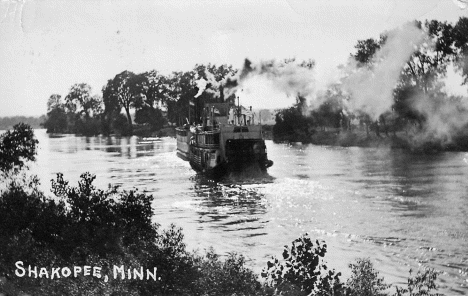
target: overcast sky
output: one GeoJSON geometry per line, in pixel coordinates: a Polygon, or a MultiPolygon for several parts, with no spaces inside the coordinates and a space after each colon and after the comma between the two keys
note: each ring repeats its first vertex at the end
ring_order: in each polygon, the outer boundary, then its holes
{"type": "MultiPolygon", "coordinates": [[[[317,64],[317,79],[325,80],[336,66],[345,62],[357,40],[377,36],[385,30],[393,28],[413,19],[440,19],[454,23],[462,16],[468,16],[468,9],[463,9],[463,3],[452,0],[345,0],[211,1],[85,0],[0,0],[0,116],[27,115],[38,116],[46,113],[46,102],[50,95],[56,93],[65,96],[73,83],[86,82],[92,86],[94,93],[99,93],[107,80],[124,70],[139,72],[155,69],[165,74],[175,71],[192,69],[196,63],[230,64],[241,68],[244,58],[254,61],[295,57],[299,59],[314,59],[317,64]]],[[[460,82],[453,80],[454,85],[460,82]]]]}

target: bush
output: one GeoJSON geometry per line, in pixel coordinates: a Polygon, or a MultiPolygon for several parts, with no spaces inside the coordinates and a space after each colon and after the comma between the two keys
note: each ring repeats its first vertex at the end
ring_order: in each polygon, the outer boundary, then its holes
{"type": "Polygon", "coordinates": [[[47,129],[47,133],[64,133],[68,131],[68,124],[67,115],[64,109],[62,108],[55,108],[48,112],[47,114],[47,118],[44,123],[43,126],[47,129]]]}
{"type": "Polygon", "coordinates": [[[190,295],[253,295],[261,290],[261,285],[256,279],[252,271],[245,267],[245,262],[243,256],[231,255],[223,263],[212,251],[203,256],[189,253],[186,249],[181,229],[173,226],[166,230],[160,230],[158,224],[152,223],[153,211],[152,207],[153,197],[133,191],[119,192],[115,187],[104,191],[94,188],[93,183],[95,176],[85,172],[76,187],[68,185],[60,173],[52,183],[53,198],[47,198],[37,190],[27,191],[24,184],[12,183],[8,190],[0,194],[0,224],[5,226],[0,229],[0,291],[6,291],[12,295],[27,293],[37,295],[190,295]],[[158,281],[133,279],[103,281],[96,278],[83,276],[55,279],[15,276],[15,263],[19,260],[23,261],[25,266],[46,267],[49,271],[54,267],[68,267],[89,265],[102,267],[102,273],[110,276],[114,265],[123,265],[127,268],[157,268],[158,281]]]}
{"type": "Polygon", "coordinates": [[[305,235],[293,241],[291,247],[285,246],[283,253],[283,260],[281,261],[275,258],[267,263],[267,267],[263,270],[261,275],[266,281],[266,285],[270,288],[269,292],[275,295],[307,295],[311,294],[318,295],[342,295],[344,290],[344,286],[340,281],[339,277],[341,273],[336,273],[334,269],[330,271],[322,259],[325,255],[327,246],[324,242],[320,242],[316,239],[316,247],[306,233],[305,235]]]}
{"type": "Polygon", "coordinates": [[[11,171],[17,172],[25,166],[25,161],[34,161],[37,153],[37,148],[38,140],[35,139],[33,130],[28,124],[20,123],[13,127],[13,131],[8,131],[0,136],[0,170],[4,173],[11,171]]]}
{"type": "Polygon", "coordinates": [[[298,104],[292,107],[278,111],[275,118],[275,124],[272,130],[273,140],[276,142],[296,142],[311,143],[311,137],[315,132],[313,119],[311,117],[307,117],[302,114],[302,106],[298,104]]]}
{"type": "Polygon", "coordinates": [[[378,272],[374,270],[372,263],[369,259],[357,259],[356,264],[349,264],[352,273],[351,277],[347,280],[347,295],[352,296],[383,296],[388,294],[381,292],[391,287],[385,284],[383,278],[379,278],[378,272]]]}
{"type": "Polygon", "coordinates": [[[81,134],[85,136],[93,136],[97,135],[101,133],[101,120],[97,116],[95,117],[88,117],[80,118],[78,117],[75,122],[75,133],[81,134]]]}
{"type": "Polygon", "coordinates": [[[229,253],[227,258],[224,262],[220,260],[218,256],[211,247],[204,256],[195,255],[195,265],[198,271],[195,294],[198,295],[248,295],[263,295],[263,291],[262,286],[253,272],[245,266],[245,258],[241,255],[234,253],[229,253]]]}
{"type": "Polygon", "coordinates": [[[428,268],[423,271],[424,272],[418,271],[414,277],[411,276],[412,270],[410,270],[410,276],[408,280],[407,288],[396,287],[396,292],[393,296],[424,296],[422,295],[431,296],[436,296],[443,295],[436,293],[435,294],[429,293],[433,290],[437,289],[435,282],[438,274],[432,269],[428,268]]]}
{"type": "Polygon", "coordinates": [[[114,132],[123,136],[131,136],[132,132],[131,134],[132,127],[128,122],[128,120],[126,116],[122,114],[118,114],[113,121],[112,125],[113,129],[113,133],[114,132]]]}

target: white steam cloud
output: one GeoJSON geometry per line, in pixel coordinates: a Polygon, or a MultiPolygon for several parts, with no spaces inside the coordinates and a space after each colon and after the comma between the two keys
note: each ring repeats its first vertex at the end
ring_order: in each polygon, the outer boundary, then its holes
{"type": "MultiPolygon", "coordinates": [[[[394,102],[393,97],[393,91],[399,80],[402,69],[416,48],[423,42],[425,34],[413,24],[409,24],[389,32],[386,42],[376,53],[373,58],[373,64],[371,68],[359,67],[354,59],[351,59],[345,70],[347,76],[339,82],[341,90],[345,92],[349,100],[343,101],[343,105],[350,113],[363,112],[368,114],[375,120],[382,114],[390,110],[394,102]]],[[[226,82],[225,98],[234,93],[242,100],[241,104],[258,108],[280,109],[289,107],[295,103],[298,95],[306,98],[310,109],[317,108],[322,102],[323,96],[317,96],[317,92],[313,62],[308,67],[296,62],[284,63],[270,61],[253,64],[247,60],[244,67],[236,77],[226,82]]],[[[335,84],[338,82],[334,81],[328,84],[335,84]]]]}
{"type": "Polygon", "coordinates": [[[351,95],[347,105],[350,112],[363,111],[375,120],[382,114],[389,110],[394,102],[393,97],[393,91],[397,84],[402,70],[404,66],[416,48],[424,40],[424,33],[418,28],[411,24],[408,24],[401,28],[390,32],[386,41],[380,50],[377,51],[373,58],[373,65],[371,68],[363,67],[357,67],[357,62],[352,58],[346,72],[351,73],[344,78],[342,88],[351,95]]]}
{"type": "Polygon", "coordinates": [[[287,108],[294,104],[298,95],[308,99],[312,99],[315,93],[315,83],[313,67],[313,61],[307,65],[294,62],[284,63],[280,63],[273,61],[264,62],[254,65],[247,60],[244,67],[240,73],[233,79],[227,81],[227,88],[225,92],[225,97],[235,94],[240,98],[241,104],[258,109],[264,108],[273,109],[287,108]]]}
{"type": "Polygon", "coordinates": [[[202,78],[196,81],[196,85],[198,89],[198,91],[194,98],[197,98],[203,93],[206,88],[208,82],[204,79],[202,78]]]}
{"type": "Polygon", "coordinates": [[[425,117],[425,121],[422,133],[420,132],[418,137],[413,140],[418,141],[437,140],[443,143],[451,143],[454,136],[465,133],[468,123],[468,97],[449,97],[443,94],[429,96],[421,93],[412,97],[412,106],[414,109],[425,117]]]}
{"type": "Polygon", "coordinates": [[[468,0],[453,0],[453,1],[459,8],[463,10],[467,8],[468,6],[468,0]]]}
{"type": "MultiPolygon", "coordinates": [[[[254,64],[246,60],[243,68],[236,77],[230,77],[217,85],[223,85],[225,99],[234,93],[242,105],[251,106],[256,109],[279,109],[291,107],[295,103],[298,96],[305,98],[310,111],[317,108],[330,96],[339,101],[337,108],[342,108],[342,115],[358,115],[364,113],[370,116],[374,121],[378,122],[380,116],[391,110],[394,103],[394,91],[400,81],[402,72],[407,63],[415,51],[419,48],[424,48],[430,52],[430,48],[433,44],[427,34],[412,23],[408,23],[402,27],[388,32],[386,40],[380,49],[375,53],[369,66],[359,65],[352,57],[346,66],[341,68],[343,74],[341,78],[335,78],[327,83],[319,83],[327,86],[327,90],[317,90],[313,62],[306,64],[300,64],[294,61],[286,62],[267,61],[254,64]]],[[[450,96],[445,93],[437,92],[426,94],[422,91],[407,99],[412,111],[424,117],[420,122],[425,126],[417,127],[413,125],[417,130],[413,139],[422,143],[428,140],[441,140],[446,143],[450,143],[452,139],[465,131],[468,123],[468,98],[450,96]]],[[[214,80],[207,76],[208,81],[214,80]]],[[[409,129],[413,128],[408,124],[409,129]]]]}

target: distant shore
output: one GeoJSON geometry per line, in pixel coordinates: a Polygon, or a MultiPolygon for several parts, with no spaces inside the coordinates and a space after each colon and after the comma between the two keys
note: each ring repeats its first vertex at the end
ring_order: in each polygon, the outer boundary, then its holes
{"type": "MultiPolygon", "coordinates": [[[[271,140],[277,143],[294,143],[298,142],[306,144],[346,147],[362,147],[403,149],[418,153],[433,153],[447,151],[468,151],[468,139],[445,139],[445,141],[440,140],[422,140],[420,136],[402,131],[394,133],[382,133],[378,136],[372,132],[368,134],[365,130],[358,129],[350,131],[345,131],[338,129],[317,130],[311,134],[313,135],[291,138],[287,136],[283,137],[274,137],[273,130],[274,125],[263,125],[263,132],[265,140],[271,140]]],[[[150,130],[144,126],[134,126],[134,135],[141,137],[175,137],[175,126],[167,126],[157,131],[150,130]]],[[[39,126],[35,128],[43,128],[39,126]]]]}
{"type": "Polygon", "coordinates": [[[403,149],[418,153],[433,153],[445,151],[468,151],[468,141],[461,139],[446,139],[445,141],[437,140],[421,140],[417,134],[408,134],[404,132],[390,133],[387,135],[383,132],[379,137],[374,133],[367,134],[365,131],[358,130],[350,131],[329,130],[325,131],[315,131],[311,136],[293,141],[270,137],[276,142],[301,142],[304,144],[308,144],[347,147],[359,147],[390,148],[403,149]]]}

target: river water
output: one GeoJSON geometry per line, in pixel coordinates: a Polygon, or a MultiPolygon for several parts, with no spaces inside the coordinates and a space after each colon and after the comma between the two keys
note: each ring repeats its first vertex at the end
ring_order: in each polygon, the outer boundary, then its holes
{"type": "Polygon", "coordinates": [[[45,192],[50,192],[50,180],[60,171],[71,184],[76,184],[81,173],[90,172],[97,176],[95,183],[99,188],[107,188],[108,184],[119,185],[124,189],[136,188],[154,196],[155,221],[166,227],[172,223],[183,228],[188,248],[202,250],[212,246],[220,254],[234,251],[244,254],[248,259],[248,265],[259,273],[271,256],[281,257],[283,246],[306,232],[313,238],[325,240],[329,248],[325,258],[329,266],[343,272],[345,278],[350,275],[348,265],[357,258],[370,257],[376,268],[389,284],[405,285],[410,269],[431,267],[442,272],[438,279],[439,291],[449,295],[468,295],[468,154],[464,152],[451,152],[429,155],[419,155],[401,150],[277,144],[267,140],[268,157],[275,162],[266,176],[229,176],[217,183],[196,174],[187,163],[176,157],[176,141],[171,138],[155,139],[107,137],[49,136],[42,130],[35,130],[40,143],[37,161],[30,169],[41,178],[41,186],[45,192]]]}

